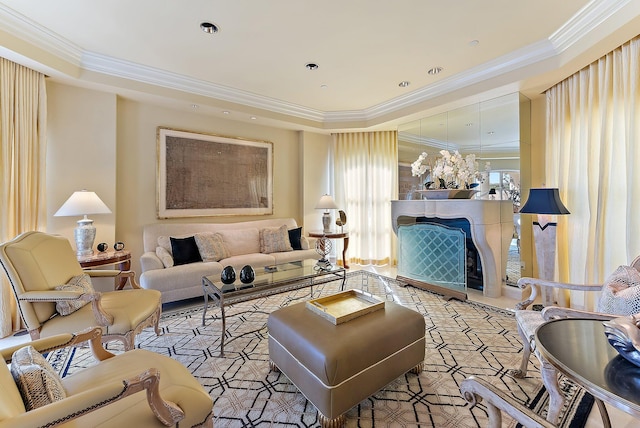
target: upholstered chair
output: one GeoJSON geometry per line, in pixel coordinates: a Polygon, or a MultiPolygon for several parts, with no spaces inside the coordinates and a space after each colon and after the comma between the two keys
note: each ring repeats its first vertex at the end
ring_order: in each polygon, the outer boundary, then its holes
{"type": "Polygon", "coordinates": [[[129,276],[131,272],[97,270],[93,271],[83,271],[68,240],[62,237],[39,232],[26,232],[0,246],[0,261],[8,277],[17,301],[21,317],[33,340],[63,333],[71,333],[95,326],[102,327],[102,338],[105,342],[115,340],[123,342],[126,351],[134,348],[136,335],[147,327],[153,327],[159,335],[158,323],[161,312],[161,293],[155,290],[138,289],[103,292],[94,291],[90,280],[90,276],[129,276]]]}
{"type": "Polygon", "coordinates": [[[7,364],[0,364],[0,427],[162,427],[166,426],[193,427],[212,427],[212,399],[200,384],[181,363],[175,360],[146,350],[137,349],[115,355],[102,348],[101,329],[97,327],[77,334],[63,334],[40,339],[0,351],[7,364]],[[55,349],[77,345],[88,340],[97,362],[91,366],[62,378],[41,355],[55,349]]]}
{"type": "Polygon", "coordinates": [[[462,395],[469,404],[473,406],[483,401],[487,409],[489,420],[488,428],[502,428],[502,411],[513,418],[523,426],[530,427],[553,428],[557,426],[546,420],[531,410],[497,388],[484,380],[472,376],[462,381],[460,388],[462,395]]]}
{"type": "MultiPolygon", "coordinates": [[[[527,277],[523,277],[518,281],[517,286],[523,289],[531,287],[531,296],[526,300],[517,304],[515,314],[518,331],[523,343],[523,355],[520,368],[510,372],[515,378],[525,378],[532,349],[535,349],[534,340],[536,329],[542,324],[550,319],[568,317],[576,317],[602,320],[606,321],[621,315],[629,315],[640,312],[640,299],[628,301],[621,294],[619,298],[614,294],[602,292],[600,297],[597,307],[606,308],[606,311],[592,312],[553,306],[546,307],[541,311],[528,310],[527,307],[533,303],[540,292],[539,287],[544,286],[561,290],[569,290],[601,292],[605,284],[576,284],[562,283],[527,277]],[[608,301],[604,303],[605,295],[608,301]]],[[[558,383],[558,371],[540,355],[539,351],[533,351],[541,365],[540,369],[543,382],[549,394],[550,401],[547,420],[553,423],[557,423],[564,398],[558,383]]],[[[637,256],[630,265],[632,272],[640,271],[640,256],[637,256]]],[[[632,293],[640,293],[640,283],[637,287],[633,287],[632,293]]]]}

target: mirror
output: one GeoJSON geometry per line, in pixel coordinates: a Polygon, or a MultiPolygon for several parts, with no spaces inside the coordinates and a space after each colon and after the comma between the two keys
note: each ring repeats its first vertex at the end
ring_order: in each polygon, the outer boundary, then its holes
{"type": "Polygon", "coordinates": [[[417,199],[422,197],[414,190],[422,190],[424,177],[416,177],[411,175],[411,165],[422,152],[426,152],[429,160],[441,157],[439,152],[444,149],[452,152],[457,149],[462,155],[475,154],[480,170],[484,170],[486,162],[490,162],[490,170],[480,187],[481,191],[475,197],[482,199],[508,199],[514,202],[514,232],[507,265],[507,284],[514,285],[520,276],[520,224],[518,211],[520,202],[521,172],[520,167],[520,143],[529,144],[530,120],[530,101],[518,92],[437,114],[398,126],[399,194],[399,199],[417,199]]]}

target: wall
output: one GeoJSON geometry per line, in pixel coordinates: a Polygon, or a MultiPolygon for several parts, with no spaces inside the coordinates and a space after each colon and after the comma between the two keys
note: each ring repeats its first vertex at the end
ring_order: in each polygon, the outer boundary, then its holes
{"type": "Polygon", "coordinates": [[[302,139],[299,132],[210,117],[192,112],[172,109],[149,103],[131,101],[112,94],[78,88],[51,82],[48,87],[49,106],[47,176],[47,191],[49,219],[48,232],[64,235],[73,242],[73,231],[76,219],[53,218],[53,214],[73,191],[85,187],[96,191],[115,214],[98,216],[93,220],[98,230],[96,242],[108,242],[110,247],[117,240],[121,240],[132,253],[132,269],[140,273],[139,260],[142,250],[142,229],[145,224],[160,222],[228,222],[252,220],[265,217],[208,217],[159,220],[156,215],[156,134],[157,126],[274,142],[274,214],[267,217],[293,217],[302,225],[305,217],[305,194],[309,193],[311,199],[317,199],[324,189],[319,189],[315,178],[324,163],[317,161],[323,149],[310,149],[315,159],[311,159],[311,181],[304,168],[307,158],[303,148],[307,143],[316,148],[328,147],[332,137],[305,132],[302,139]]]}

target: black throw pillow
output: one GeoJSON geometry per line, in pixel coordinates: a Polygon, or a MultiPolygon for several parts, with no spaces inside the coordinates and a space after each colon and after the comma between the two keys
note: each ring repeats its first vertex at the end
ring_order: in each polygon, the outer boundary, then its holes
{"type": "Polygon", "coordinates": [[[301,235],[302,227],[299,227],[299,228],[288,230],[289,240],[293,250],[301,250],[303,249],[301,243],[301,235]]]}
{"type": "Polygon", "coordinates": [[[182,265],[202,261],[194,236],[184,238],[176,238],[170,237],[171,244],[174,262],[174,265],[182,265]]]}

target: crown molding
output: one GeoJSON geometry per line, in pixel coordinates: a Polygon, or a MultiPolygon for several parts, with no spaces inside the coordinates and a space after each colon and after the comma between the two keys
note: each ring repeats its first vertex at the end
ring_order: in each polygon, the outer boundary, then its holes
{"type": "Polygon", "coordinates": [[[328,124],[371,121],[448,93],[548,59],[568,49],[593,28],[609,18],[632,0],[592,0],[548,38],[535,43],[417,90],[362,110],[336,111],[327,112],[205,81],[81,49],[64,38],[0,3],[0,25],[11,33],[37,47],[45,50],[83,69],[121,78],[256,108],[306,120],[328,124]]]}

